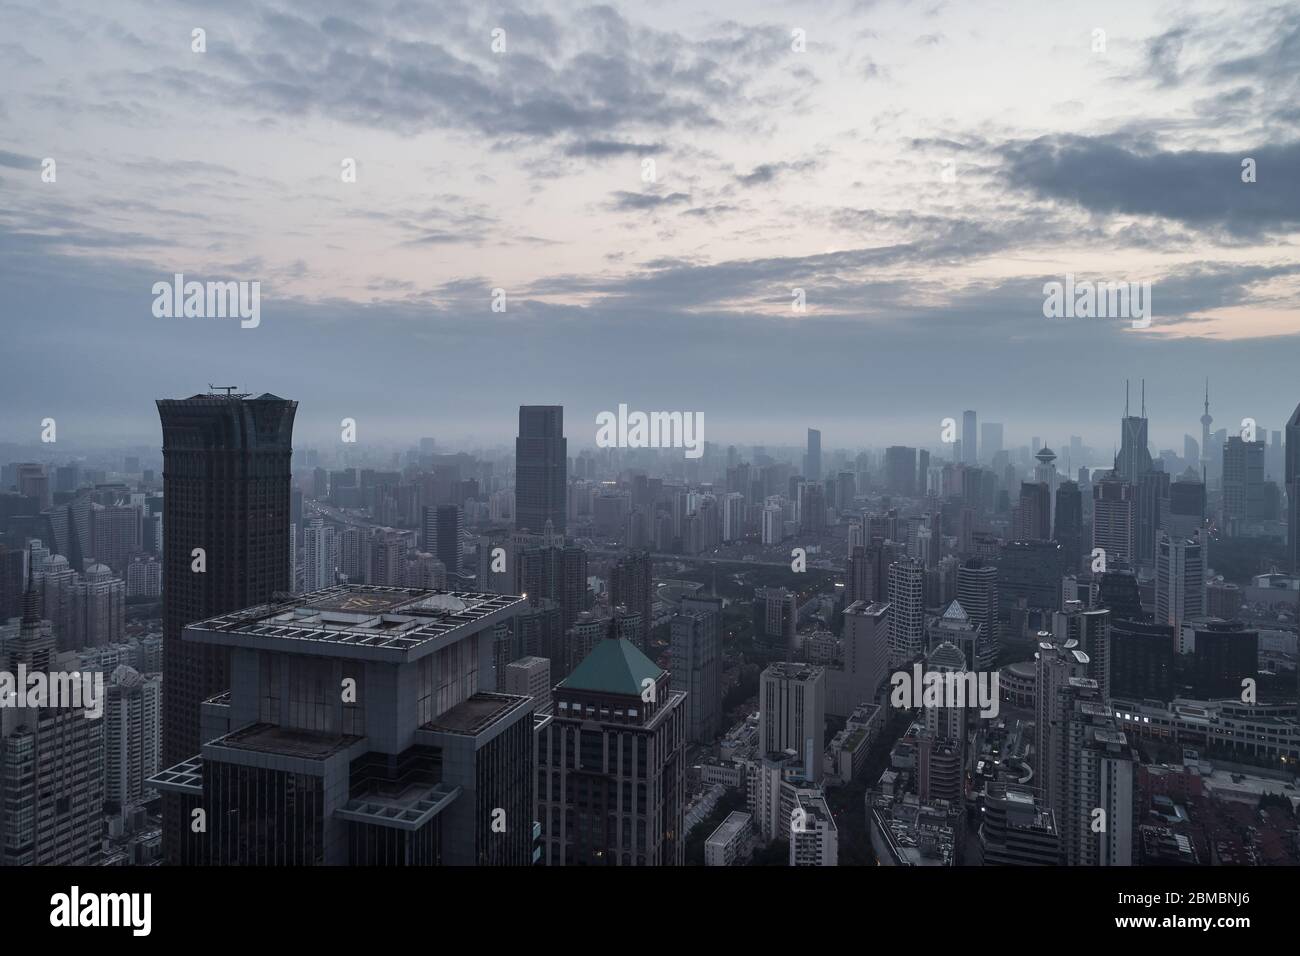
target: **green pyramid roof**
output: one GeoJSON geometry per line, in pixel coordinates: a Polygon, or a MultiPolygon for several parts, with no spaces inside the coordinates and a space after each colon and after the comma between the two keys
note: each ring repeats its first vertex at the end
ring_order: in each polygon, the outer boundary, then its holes
{"type": "Polygon", "coordinates": [[[563,688],[603,692],[631,696],[641,696],[644,678],[656,681],[664,671],[625,638],[603,638],[561,684],[563,688]]]}

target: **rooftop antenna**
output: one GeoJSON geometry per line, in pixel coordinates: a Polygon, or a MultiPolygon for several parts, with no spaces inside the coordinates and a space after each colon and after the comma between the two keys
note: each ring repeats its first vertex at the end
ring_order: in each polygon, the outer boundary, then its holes
{"type": "Polygon", "coordinates": [[[1141,416],[1144,420],[1146,418],[1145,403],[1145,379],[1141,379],[1141,416]]]}
{"type": "Polygon", "coordinates": [[[1126,395],[1125,414],[1125,418],[1129,418],[1129,380],[1126,379],[1126,395]]]}
{"type": "Polygon", "coordinates": [[[208,385],[210,392],[215,392],[219,390],[224,390],[228,397],[235,392],[238,386],[216,386],[210,383],[208,385]]]}

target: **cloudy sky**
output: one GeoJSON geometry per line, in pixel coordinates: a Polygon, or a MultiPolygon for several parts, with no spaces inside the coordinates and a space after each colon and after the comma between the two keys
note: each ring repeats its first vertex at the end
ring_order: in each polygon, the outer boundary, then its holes
{"type": "Polygon", "coordinates": [[[1300,399],[1300,6],[1261,3],[825,2],[632,3],[335,0],[232,2],[0,0],[0,440],[33,441],[45,416],[57,418],[61,440],[159,440],[153,401],[228,383],[299,399],[299,440],[330,440],[343,416],[357,418],[359,437],[491,441],[512,436],[518,403],[564,403],[571,442],[589,444],[600,409],[699,410],[708,440],[794,444],[809,424],[823,428],[825,447],[936,442],[940,420],[969,407],[1006,424],[1008,443],[1078,434],[1105,448],[1117,441],[1125,378],[1146,379],[1153,442],[1176,449],[1196,424],[1206,376],[1220,425],[1248,416],[1277,429],[1300,399]],[[1116,319],[1045,319],[1043,285],[1068,273],[1098,281],[1152,282],[1153,322],[1145,330],[1116,319]],[[152,286],[180,271],[189,279],[260,281],[262,321],[154,317],[152,286]],[[493,289],[505,290],[506,312],[492,312],[493,289]],[[1257,182],[1241,181],[1245,158],[1254,160],[1257,182]]]}

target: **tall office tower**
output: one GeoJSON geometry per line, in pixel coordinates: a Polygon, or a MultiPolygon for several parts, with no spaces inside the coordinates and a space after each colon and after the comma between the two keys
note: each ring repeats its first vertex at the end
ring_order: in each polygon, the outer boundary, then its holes
{"type": "Polygon", "coordinates": [[[744,495],[736,492],[729,492],[722,498],[722,523],[721,538],[724,543],[731,543],[739,540],[744,536],[745,530],[744,525],[745,503],[744,495]]]}
{"type": "Polygon", "coordinates": [[[149,798],[152,789],[147,782],[160,768],[161,744],[161,676],[156,674],[145,676],[126,664],[119,664],[105,680],[104,740],[105,744],[105,802],[120,810],[140,803],[149,798]]]}
{"type": "Polygon", "coordinates": [[[889,446],[885,453],[885,476],[887,489],[891,492],[907,497],[915,496],[917,484],[917,454],[915,448],[903,446],[889,446]]]}
{"type": "Polygon", "coordinates": [[[1072,640],[1088,659],[1083,675],[1096,682],[1101,702],[1109,701],[1112,695],[1111,612],[1107,609],[1087,609],[1083,602],[1077,601],[1065,601],[1063,609],[1053,614],[1053,640],[1058,646],[1067,647],[1072,640]]]}
{"type": "Polygon", "coordinates": [[[1016,541],[1044,541],[1051,540],[1051,525],[1050,488],[1046,482],[1022,482],[1013,531],[1016,541]]]}
{"type": "MultiPolygon", "coordinates": [[[[967,714],[965,706],[954,706],[950,700],[941,704],[922,707],[923,729],[918,755],[918,790],[922,803],[928,803],[937,800],[960,801],[963,796],[967,714]]],[[[944,642],[932,649],[926,657],[926,672],[955,676],[944,679],[957,681],[952,686],[961,686],[967,669],[964,653],[953,644],[944,642]]]]}
{"type": "Polygon", "coordinates": [[[1189,538],[1172,538],[1162,533],[1157,544],[1155,615],[1157,623],[1172,626],[1181,641],[1183,623],[1206,615],[1205,562],[1204,546],[1199,534],[1189,538]]]}
{"type": "MultiPolygon", "coordinates": [[[[21,549],[9,547],[0,542],[0,623],[21,615],[22,595],[26,581],[25,556],[21,549]]],[[[35,577],[36,571],[33,567],[31,574],[35,577]]]]}
{"type": "Polygon", "coordinates": [[[789,866],[838,866],[838,830],[822,791],[818,789],[797,788],[794,792],[794,799],[789,836],[789,866]]]}
{"type": "Polygon", "coordinates": [[[556,532],[561,533],[566,529],[566,494],[567,442],[563,434],[563,406],[519,406],[519,434],[516,440],[515,529],[541,533],[548,520],[556,532]]]}
{"type": "Polygon", "coordinates": [[[1206,488],[1199,478],[1184,474],[1168,486],[1168,499],[1161,509],[1161,530],[1173,538],[1188,538],[1200,533],[1205,523],[1206,488]]]}
{"type": "Polygon", "coordinates": [[[1285,476],[1288,504],[1288,533],[1287,544],[1290,570],[1293,575],[1300,574],[1300,404],[1289,419],[1285,428],[1285,476]]]}
{"type": "Polygon", "coordinates": [[[984,798],[984,813],[978,833],[984,866],[1058,866],[1063,861],[1060,837],[1052,811],[1041,805],[1030,788],[1011,784],[989,783],[984,798]]]}
{"type": "Polygon", "coordinates": [[[809,428],[807,432],[807,440],[803,471],[805,479],[815,482],[820,481],[822,476],[822,463],[821,434],[820,430],[809,428]]]}
{"type": "Polygon", "coordinates": [[[763,545],[777,545],[784,539],[784,526],[783,513],[781,507],[775,504],[768,504],[763,507],[762,518],[761,539],[763,545]]]}
{"type": "Polygon", "coordinates": [[[702,608],[696,611],[680,611],[671,618],[671,689],[684,695],[686,738],[692,744],[710,745],[721,732],[722,666],[720,615],[702,608]]]}
{"type": "Polygon", "coordinates": [[[1053,538],[1061,545],[1066,561],[1067,571],[1078,571],[1083,548],[1083,502],[1080,487],[1075,481],[1066,480],[1059,485],[1056,494],[1054,531],[1053,538]]]}
{"type": "Polygon", "coordinates": [[[370,552],[368,540],[365,531],[356,527],[347,527],[336,537],[339,569],[349,583],[364,583],[368,575],[370,552]]]}
{"type": "Polygon", "coordinates": [[[149,555],[137,555],[127,567],[126,582],[126,598],[137,597],[160,598],[162,593],[162,566],[156,557],[149,555]]]}
{"type": "MultiPolygon", "coordinates": [[[[588,556],[585,550],[576,546],[547,546],[543,547],[524,547],[516,550],[512,558],[516,585],[515,592],[525,594],[534,605],[541,599],[556,601],[560,610],[562,630],[567,630],[587,607],[588,556]]],[[[567,665],[553,659],[552,668],[553,676],[563,676],[567,671],[567,665]]],[[[615,603],[627,603],[625,599],[615,603]]]]}
{"type": "Polygon", "coordinates": [[[168,845],[168,862],[231,865],[530,865],[532,856],[533,716],[531,699],[496,692],[493,656],[496,626],[526,609],[522,597],[340,584],[301,598],[219,615],[186,627],[185,642],[227,648],[232,657],[229,696],[203,705],[203,752],[154,775],[149,785],[180,800],[185,810],[206,809],[207,834],[192,834],[186,825],[184,845],[168,845]]]}
{"type": "Polygon", "coordinates": [[[962,446],[961,451],[961,461],[966,464],[973,465],[978,464],[977,414],[975,410],[967,410],[963,412],[961,439],[962,446]]]}
{"type": "Polygon", "coordinates": [[[81,580],[77,582],[77,608],[76,643],[78,647],[103,646],[123,642],[125,635],[125,611],[126,589],[125,582],[115,576],[109,568],[101,564],[94,564],[89,566],[81,580]]]}
{"type": "Polygon", "coordinates": [[[1035,656],[1035,709],[1034,782],[1042,790],[1045,806],[1057,811],[1057,823],[1064,829],[1065,823],[1060,814],[1067,782],[1063,776],[1065,764],[1062,735],[1067,715],[1072,705],[1066,695],[1075,682],[1089,683],[1085,675],[1089,661],[1086,654],[1076,647],[1066,647],[1052,642],[1046,631],[1039,634],[1038,650],[1035,656]]]}
{"type": "Polygon", "coordinates": [[[1076,682],[1087,686],[1071,687],[1070,705],[1065,715],[1062,752],[1066,784],[1061,803],[1054,807],[1061,822],[1066,866],[1131,866],[1135,830],[1136,774],[1137,759],[1125,735],[1117,726],[1108,706],[1100,700],[1091,680],[1076,682]]]}
{"type": "Polygon", "coordinates": [[[930,542],[927,554],[927,567],[932,568],[938,565],[942,557],[942,515],[937,511],[931,510],[928,516],[928,531],[930,542]]]}
{"type": "Polygon", "coordinates": [[[925,449],[920,449],[918,453],[918,461],[916,491],[917,496],[924,496],[931,493],[929,487],[931,464],[931,453],[925,449]]]}
{"type": "Polygon", "coordinates": [[[681,866],[684,860],[685,722],[683,695],[670,689],[670,675],[624,639],[604,638],[555,690],[553,717],[535,732],[538,775],[536,819],[542,823],[542,854],[547,865],[681,866]]]}
{"type": "Polygon", "coordinates": [[[309,521],[303,531],[302,565],[303,571],[303,590],[307,592],[315,591],[331,586],[335,583],[336,551],[334,526],[325,523],[321,518],[314,518],[309,521]]]}
{"type": "Polygon", "coordinates": [[[1092,547],[1104,549],[1108,567],[1122,563],[1129,564],[1133,563],[1134,515],[1133,485],[1121,479],[1112,472],[1102,476],[1093,485],[1093,524],[1092,547]]]}
{"type": "Polygon", "coordinates": [[[297,403],[267,393],[253,399],[237,394],[198,394],[184,400],[157,400],[163,434],[164,484],[164,670],[167,682],[163,714],[163,762],[169,766],[200,752],[200,702],[226,690],[229,684],[229,651],[221,646],[182,642],[183,627],[213,615],[268,602],[276,592],[289,592],[291,438],[297,403]]]}
{"type": "Polygon", "coordinates": [[[792,651],[797,649],[796,627],[797,621],[796,595],[787,589],[779,587],[755,588],[753,607],[753,630],[756,638],[769,644],[775,644],[792,651]]]}
{"type": "Polygon", "coordinates": [[[372,533],[369,543],[369,558],[366,583],[378,585],[399,587],[405,584],[406,563],[413,544],[412,535],[390,528],[376,528],[372,533]]]}
{"type": "Polygon", "coordinates": [[[814,535],[823,533],[826,529],[826,501],[823,486],[805,481],[799,487],[798,501],[801,532],[814,535]]]}
{"type": "Polygon", "coordinates": [[[1121,445],[1115,461],[1115,471],[1119,478],[1128,483],[1135,483],[1152,468],[1152,460],[1148,445],[1148,423],[1145,411],[1145,385],[1143,381],[1141,416],[1130,416],[1126,382],[1126,398],[1125,415],[1122,421],[1121,445]]]}
{"type": "Polygon", "coordinates": [[[979,666],[980,658],[980,629],[970,618],[959,602],[953,599],[938,617],[930,619],[927,630],[927,653],[942,643],[951,643],[961,651],[966,670],[984,670],[979,666]]]}
{"type": "MultiPolygon", "coordinates": [[[[0,706],[0,831],[0,866],[99,865],[101,857],[102,806],[104,798],[104,720],[83,707],[29,707],[0,706]]],[[[39,617],[39,596],[30,582],[23,596],[18,635],[0,648],[0,666],[12,676],[22,667],[29,674],[74,668],[58,660],[50,625],[39,617]]]]}
{"type": "Polygon", "coordinates": [[[889,605],[884,602],[869,603],[863,600],[857,600],[844,609],[842,641],[843,668],[828,672],[828,713],[846,717],[862,704],[873,702],[888,673],[889,651],[889,605]]]}
{"type": "Polygon", "coordinates": [[[888,575],[889,627],[889,667],[895,668],[912,661],[921,655],[924,649],[924,569],[920,564],[905,558],[890,565],[888,575]]]}
{"type": "Polygon", "coordinates": [[[984,422],[980,427],[979,444],[980,460],[992,464],[997,455],[1003,450],[1003,427],[1002,423],[984,422]]]}
{"type": "Polygon", "coordinates": [[[625,606],[631,611],[640,615],[643,630],[636,643],[644,653],[649,653],[649,635],[653,622],[652,607],[654,603],[653,571],[653,561],[647,549],[627,554],[616,561],[611,568],[609,579],[610,600],[612,606],[625,606]]]}
{"type": "Polygon", "coordinates": [[[454,505],[423,506],[422,513],[423,550],[432,553],[446,567],[449,577],[454,579],[463,569],[463,554],[464,512],[461,507],[454,505]]]}
{"type": "Polygon", "coordinates": [[[1262,520],[1265,514],[1264,493],[1264,463],[1266,444],[1263,440],[1247,442],[1238,436],[1230,436],[1223,447],[1223,518],[1229,534],[1240,534],[1247,522],[1262,520]]]}
{"type": "Polygon", "coordinates": [[[1164,522],[1163,511],[1167,504],[1171,486],[1169,474],[1162,470],[1153,469],[1142,476],[1136,484],[1134,511],[1134,560],[1138,568],[1152,569],[1155,565],[1156,538],[1164,522]]]}
{"type": "Polygon", "coordinates": [[[16,465],[15,476],[15,487],[20,494],[37,500],[39,511],[44,511],[52,508],[52,497],[50,481],[44,465],[37,463],[20,463],[16,465]]]}
{"type": "Polygon", "coordinates": [[[819,783],[823,775],[822,760],[827,691],[825,670],[822,666],[787,662],[776,662],[767,666],[760,676],[758,745],[760,754],[771,755],[794,751],[809,781],[819,783]]]}
{"type": "Polygon", "coordinates": [[[835,506],[841,515],[846,515],[853,510],[857,492],[856,475],[851,471],[842,471],[837,474],[836,485],[835,506]]]}
{"type": "Polygon", "coordinates": [[[94,560],[109,567],[119,574],[123,573],[131,557],[142,550],[141,539],[142,512],[140,508],[120,505],[102,506],[97,505],[91,508],[91,535],[94,560]]]}
{"type": "Polygon", "coordinates": [[[547,713],[551,705],[551,671],[549,659],[533,655],[522,657],[507,664],[501,670],[502,675],[501,690],[508,695],[531,697],[533,713],[547,713]]]}
{"type": "Polygon", "coordinates": [[[978,630],[977,658],[969,663],[970,669],[988,669],[995,664],[1001,644],[1001,631],[999,601],[999,578],[997,566],[980,558],[971,558],[957,568],[957,600],[970,621],[978,630]]]}
{"type": "MultiPolygon", "coordinates": [[[[189,624],[219,613],[269,602],[276,593],[292,590],[290,510],[292,431],[297,403],[266,393],[254,399],[238,394],[197,394],[185,400],[157,400],[163,434],[164,536],[164,585],[163,598],[164,664],[167,686],[163,701],[163,765],[170,766],[200,753],[200,704],[229,688],[229,650],[222,646],[182,642],[182,630],[189,624]]],[[[182,801],[170,794],[164,796],[164,854],[178,853],[191,824],[182,801]]]]}
{"type": "Polygon", "coordinates": [[[50,622],[58,650],[63,651],[78,650],[81,646],[83,617],[79,602],[79,575],[69,567],[67,560],[63,555],[50,555],[39,573],[32,574],[29,580],[34,580],[41,594],[40,606],[43,610],[43,617],[50,622]]]}

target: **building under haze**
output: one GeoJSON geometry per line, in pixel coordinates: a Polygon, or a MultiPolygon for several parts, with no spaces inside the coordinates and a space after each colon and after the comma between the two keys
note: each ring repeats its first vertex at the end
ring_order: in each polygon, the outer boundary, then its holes
{"type": "Polygon", "coordinates": [[[567,510],[566,505],[567,443],[563,428],[563,406],[520,406],[515,468],[515,526],[517,530],[541,534],[549,525],[559,534],[566,529],[567,510]]]}

